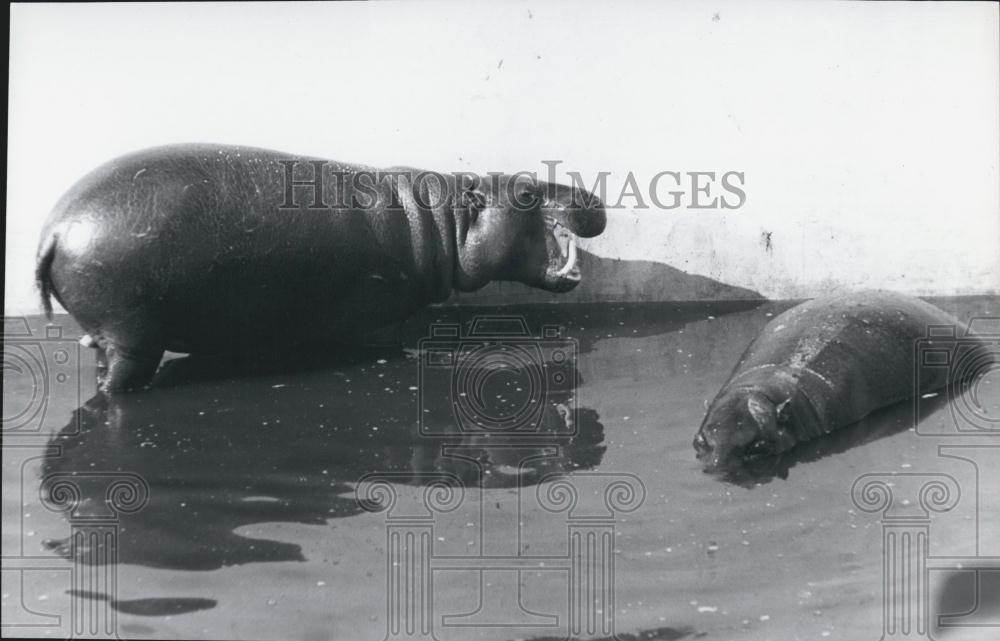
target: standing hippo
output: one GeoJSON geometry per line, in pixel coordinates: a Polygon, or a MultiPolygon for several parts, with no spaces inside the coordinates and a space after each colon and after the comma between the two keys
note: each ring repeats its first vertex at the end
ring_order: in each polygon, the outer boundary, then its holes
{"type": "Polygon", "coordinates": [[[583,190],[536,181],[528,175],[446,175],[406,168],[379,170],[254,148],[186,143],[144,150],[110,161],[81,180],[59,201],[43,228],[35,276],[48,315],[53,295],[77,320],[108,360],[101,387],[109,391],[142,387],[150,382],[165,350],[193,353],[233,353],[350,339],[367,330],[401,321],[423,306],[447,299],[452,290],[473,291],[494,280],[517,281],[553,292],[566,292],[580,283],[575,238],[600,235],[607,221],[601,201],[583,190]]]}
{"type": "Polygon", "coordinates": [[[798,305],[772,319],[745,351],[729,379],[713,401],[694,440],[694,446],[707,471],[738,475],[777,462],[776,458],[799,443],[816,438],[856,422],[876,410],[945,386],[957,371],[950,368],[933,368],[916,378],[915,345],[933,326],[958,326],[958,321],[938,308],[919,299],[884,291],[863,291],[817,299],[798,305]]]}

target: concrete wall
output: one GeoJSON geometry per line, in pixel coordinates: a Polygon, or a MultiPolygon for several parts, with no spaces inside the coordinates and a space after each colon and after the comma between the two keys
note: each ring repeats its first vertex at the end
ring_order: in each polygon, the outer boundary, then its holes
{"type": "MultiPolygon", "coordinates": [[[[875,286],[922,294],[997,293],[1000,286],[1000,234],[998,10],[994,4],[799,3],[595,4],[514,3],[499,5],[417,2],[332,5],[15,5],[12,10],[5,312],[38,310],[30,278],[40,224],[55,201],[84,172],[116,155],[146,146],[187,140],[242,143],[371,164],[405,164],[443,170],[546,172],[543,160],[559,160],[591,183],[604,170],[613,202],[631,173],[642,187],[658,172],[742,171],[747,201],[739,209],[643,208],[629,197],[611,212],[607,234],[585,243],[592,278],[563,300],[643,300],[813,296],[833,289],[875,286]]],[[[511,284],[499,284],[457,300],[517,301],[550,299],[511,284]]]]}

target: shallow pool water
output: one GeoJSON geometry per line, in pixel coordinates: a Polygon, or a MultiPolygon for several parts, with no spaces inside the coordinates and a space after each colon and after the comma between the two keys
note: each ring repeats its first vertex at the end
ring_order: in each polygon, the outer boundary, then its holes
{"type": "MultiPolygon", "coordinates": [[[[93,353],[75,346],[79,331],[68,317],[6,320],[5,327],[3,482],[3,625],[25,636],[114,631],[124,638],[371,639],[414,637],[501,639],[619,638],[624,639],[878,639],[893,621],[947,639],[997,639],[1000,611],[1000,467],[996,419],[1000,414],[1000,372],[993,368],[974,389],[904,403],[787,457],[773,477],[734,485],[700,472],[691,442],[706,408],[757,331],[792,302],[433,308],[395,330],[377,333],[332,359],[320,354],[290,365],[175,358],[164,365],[152,390],[110,397],[95,392],[93,353]],[[907,567],[917,593],[894,593],[907,567]],[[879,510],[880,489],[893,494],[888,513],[879,510]]],[[[997,298],[932,299],[960,319],[1000,316],[997,298]]]]}

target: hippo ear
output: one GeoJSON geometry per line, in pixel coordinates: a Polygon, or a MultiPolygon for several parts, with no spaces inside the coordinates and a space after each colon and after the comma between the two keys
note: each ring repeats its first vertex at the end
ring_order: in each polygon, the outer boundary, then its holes
{"type": "Polygon", "coordinates": [[[775,419],[775,408],[772,402],[765,397],[754,395],[747,397],[747,408],[750,414],[758,425],[763,428],[773,426],[775,419]]]}
{"type": "Polygon", "coordinates": [[[791,418],[790,398],[776,406],[777,420],[780,424],[786,424],[790,422],[791,418]]]}

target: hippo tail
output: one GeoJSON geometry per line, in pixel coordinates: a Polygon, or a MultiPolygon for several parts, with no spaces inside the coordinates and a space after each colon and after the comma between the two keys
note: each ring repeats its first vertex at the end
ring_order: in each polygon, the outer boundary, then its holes
{"type": "Polygon", "coordinates": [[[51,298],[54,293],[50,272],[57,248],[55,234],[49,234],[45,239],[39,249],[36,266],[35,277],[36,285],[40,294],[42,306],[47,318],[51,320],[53,312],[51,298]]]}

